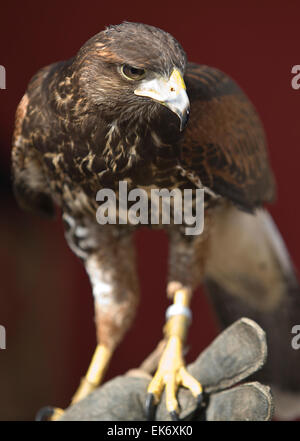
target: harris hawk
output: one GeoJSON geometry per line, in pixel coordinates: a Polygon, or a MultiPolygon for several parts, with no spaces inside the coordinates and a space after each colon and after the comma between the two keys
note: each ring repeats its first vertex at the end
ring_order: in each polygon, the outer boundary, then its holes
{"type": "Polygon", "coordinates": [[[100,383],[113,353],[134,319],[139,297],[133,234],[140,225],[99,225],[96,220],[97,203],[96,196],[99,189],[108,188],[118,193],[118,182],[126,181],[130,189],[203,189],[205,194],[205,224],[203,234],[190,236],[184,234],[184,225],[158,225],[166,230],[169,238],[169,267],[167,293],[174,303],[167,311],[165,334],[166,344],[156,373],[148,388],[147,412],[151,419],[164,387],[166,391],[166,406],[173,419],[178,419],[180,413],[175,393],[180,385],[188,388],[200,403],[202,396],[202,386],[186,370],[182,351],[191,315],[189,305],[193,291],[200,283],[204,283],[211,296],[221,322],[225,326],[243,314],[255,319],[267,332],[269,355],[267,366],[262,372],[262,378],[282,390],[295,392],[300,389],[299,373],[300,355],[290,347],[290,333],[300,311],[299,288],[288,253],[277,229],[263,204],[273,200],[275,192],[273,175],[270,167],[263,128],[253,105],[234,81],[217,69],[188,62],[180,44],[167,32],[145,24],[125,22],[116,26],[110,26],[87,41],[73,58],[44,67],[32,78],[17,110],[12,153],[14,192],[21,207],[49,217],[55,216],[55,206],[61,207],[67,242],[76,255],[82,260],[91,282],[95,305],[95,316],[98,344],[90,367],[73,399],[73,403],[83,398],[100,383]]]}

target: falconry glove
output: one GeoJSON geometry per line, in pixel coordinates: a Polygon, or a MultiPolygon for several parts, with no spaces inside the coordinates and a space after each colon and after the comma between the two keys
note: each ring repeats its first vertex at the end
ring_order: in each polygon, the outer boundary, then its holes
{"type": "MultiPolygon", "coordinates": [[[[253,321],[246,318],[242,318],[222,332],[200,356],[193,363],[188,366],[188,371],[204,385],[205,398],[201,408],[197,410],[197,406],[193,398],[186,389],[180,387],[178,395],[181,411],[180,416],[181,420],[234,421],[242,420],[259,421],[266,421],[271,419],[273,414],[272,396],[269,387],[256,382],[250,382],[236,385],[261,368],[265,362],[267,354],[266,340],[264,331],[253,321]]],[[[61,417],[63,421],[71,420],[120,421],[146,420],[144,405],[149,379],[130,371],[127,375],[116,377],[91,393],[87,398],[69,407],[61,417]]],[[[163,403],[158,405],[155,416],[156,420],[165,421],[171,419],[163,403]]]]}

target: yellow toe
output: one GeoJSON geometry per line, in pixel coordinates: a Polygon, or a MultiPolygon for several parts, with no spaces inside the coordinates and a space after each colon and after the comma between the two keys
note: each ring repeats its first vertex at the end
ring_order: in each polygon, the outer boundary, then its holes
{"type": "Polygon", "coordinates": [[[170,338],[162,355],[157,371],[149,385],[147,392],[154,396],[154,404],[158,404],[159,401],[164,388],[166,392],[166,407],[169,413],[177,413],[178,415],[179,409],[178,402],[176,396],[179,386],[182,386],[190,390],[194,397],[198,397],[202,392],[202,386],[186,369],[182,355],[182,342],[176,337],[170,338]]]}
{"type": "Polygon", "coordinates": [[[182,386],[188,389],[192,392],[193,396],[198,397],[203,391],[203,389],[201,383],[196,380],[187,370],[185,367],[181,367],[179,371],[180,383],[182,386]]]}

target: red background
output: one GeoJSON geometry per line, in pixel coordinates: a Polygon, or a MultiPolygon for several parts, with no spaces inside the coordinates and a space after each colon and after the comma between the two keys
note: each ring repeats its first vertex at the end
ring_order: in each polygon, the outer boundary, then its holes
{"type": "MultiPolygon", "coordinates": [[[[298,192],[300,151],[299,116],[300,91],[291,89],[291,66],[300,64],[299,45],[299,22],[300,4],[296,1],[251,1],[169,2],[97,1],[67,2],[52,0],[51,2],[31,1],[8,1],[1,5],[0,18],[0,64],[5,66],[7,74],[7,90],[0,90],[0,266],[1,270],[0,291],[0,323],[7,328],[7,349],[0,352],[0,419],[31,419],[38,408],[46,404],[66,405],[87,365],[95,345],[95,334],[91,290],[83,268],[64,242],[61,222],[48,223],[20,211],[13,200],[10,188],[10,154],[14,112],[30,78],[39,68],[52,62],[71,57],[87,39],[109,24],[117,24],[124,20],[144,22],[160,27],[174,35],[184,47],[190,60],[214,66],[230,74],[246,91],[259,111],[266,129],[272,163],[278,183],[278,201],[270,209],[285,239],[296,266],[300,267],[299,227],[300,213],[298,192]]],[[[111,377],[139,364],[160,338],[167,302],[165,296],[167,242],[163,233],[141,232],[137,236],[142,299],[138,316],[134,326],[114,356],[109,373],[111,377]]],[[[190,360],[213,339],[217,331],[211,310],[202,293],[197,292],[193,300],[194,320],[190,337],[191,350],[189,356],[190,360]]]]}

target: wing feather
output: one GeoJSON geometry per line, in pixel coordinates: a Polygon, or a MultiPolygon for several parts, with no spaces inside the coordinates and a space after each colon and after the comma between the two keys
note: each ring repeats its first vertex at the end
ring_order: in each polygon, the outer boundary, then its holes
{"type": "Polygon", "coordinates": [[[216,69],[205,66],[189,63],[185,79],[191,103],[191,117],[183,138],[180,155],[180,164],[184,170],[214,192],[230,200],[245,211],[252,211],[265,202],[272,201],[275,195],[275,187],[273,175],[269,163],[264,132],[259,118],[252,104],[242,91],[228,76],[216,69]]]}

